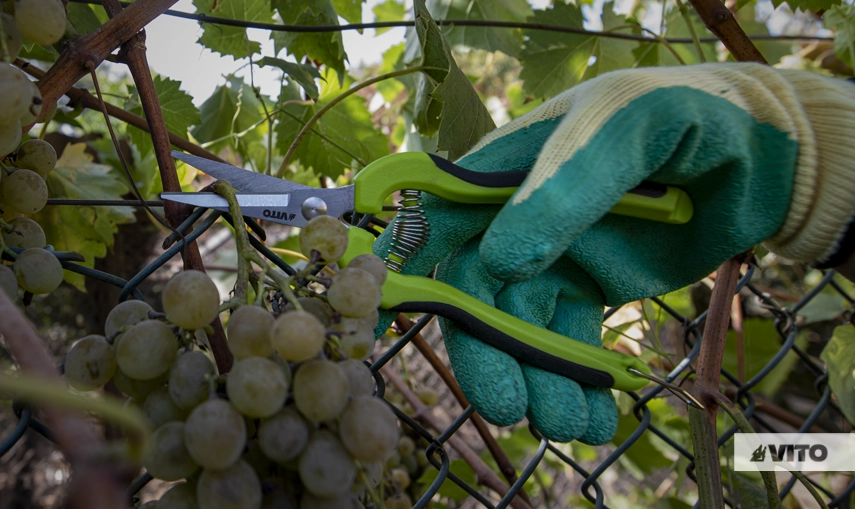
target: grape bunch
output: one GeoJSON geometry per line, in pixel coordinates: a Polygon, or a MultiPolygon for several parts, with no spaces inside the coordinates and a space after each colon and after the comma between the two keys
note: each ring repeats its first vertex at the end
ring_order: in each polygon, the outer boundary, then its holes
{"type": "MultiPolygon", "coordinates": [[[[154,430],[142,464],[152,476],[165,481],[181,481],[157,500],[143,506],[152,509],[188,509],[329,508],[398,507],[394,502],[408,500],[399,459],[396,469],[386,465],[408,441],[399,438],[398,421],[387,403],[374,397],[374,378],[365,361],[372,353],[385,266],[374,254],[360,257],[331,277],[325,296],[295,282],[288,298],[280,291],[266,301],[275,312],[260,304],[234,306],[227,323],[228,346],[235,359],[230,372],[220,374],[192,330],[204,328],[219,315],[220,299],[216,286],[206,274],[190,270],[175,275],[165,287],[162,297],[165,320],[142,301],[126,301],[110,311],[103,336],[87,336],[76,343],[66,356],[65,371],[70,386],[81,391],[97,389],[110,380],[129,398],[127,404],[140,408],[154,430]]],[[[347,241],[346,229],[335,219],[333,224],[323,217],[313,219],[302,231],[321,239],[323,252],[315,241],[304,242],[306,256],[331,263],[343,254],[347,241]]],[[[309,267],[302,275],[311,279],[309,267]]]]}
{"type": "MultiPolygon", "coordinates": [[[[0,247],[23,249],[10,267],[0,264],[0,285],[13,300],[17,297],[19,287],[32,294],[47,294],[57,288],[63,279],[62,266],[53,254],[44,248],[46,244],[46,236],[39,224],[26,216],[37,212],[43,208],[47,202],[48,190],[45,178],[54,169],[57,159],[56,152],[50,144],[42,140],[34,139],[25,142],[18,147],[13,157],[8,158],[0,166],[0,247]]],[[[0,63],[0,68],[6,64],[0,63]]]]}
{"type": "MultiPolygon", "coordinates": [[[[0,61],[0,158],[10,153],[19,145],[22,135],[22,126],[28,125],[34,122],[42,109],[42,99],[37,86],[19,69],[11,64],[0,61]]],[[[6,26],[5,17],[2,26],[6,26]]],[[[0,16],[8,16],[1,13],[0,16]]]]}
{"type": "Polygon", "coordinates": [[[65,7],[60,0],[17,0],[9,3],[14,5],[14,15],[0,12],[0,34],[3,38],[0,42],[0,60],[8,62],[15,60],[22,48],[24,38],[34,43],[42,45],[50,45],[60,41],[65,34],[67,24],[65,7]]]}

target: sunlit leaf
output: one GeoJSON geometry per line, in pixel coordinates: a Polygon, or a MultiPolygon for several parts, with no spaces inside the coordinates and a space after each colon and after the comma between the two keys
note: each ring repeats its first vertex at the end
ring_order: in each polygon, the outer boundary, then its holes
{"type": "Polygon", "coordinates": [[[321,77],[317,68],[311,65],[299,64],[272,57],[264,57],[257,62],[259,66],[273,66],[280,69],[305,90],[308,96],[314,99],[318,98],[319,92],[316,84],[314,80],[321,77]]]}
{"type": "MultiPolygon", "coordinates": [[[[470,485],[474,485],[477,481],[474,471],[470,465],[461,459],[457,459],[450,462],[450,471],[456,475],[462,480],[470,485]]],[[[446,478],[439,489],[438,493],[442,496],[447,497],[456,502],[460,502],[469,497],[469,494],[449,479],[446,478]]],[[[418,483],[428,486],[437,478],[439,471],[434,468],[426,468],[422,476],[418,479],[418,483]]]]}
{"type": "Polygon", "coordinates": [[[828,371],[828,383],[846,419],[851,423],[855,423],[855,329],[852,325],[848,324],[836,328],[831,339],[822,352],[820,357],[825,364],[828,371]]]}
{"type": "MultiPolygon", "coordinates": [[[[532,9],[526,0],[428,0],[427,7],[435,19],[514,22],[524,22],[527,16],[532,15],[532,9]]],[[[500,51],[511,56],[517,56],[521,47],[522,39],[520,30],[500,27],[481,27],[447,26],[443,28],[443,35],[452,47],[483,49],[489,51],[500,51]]]]}
{"type": "Polygon", "coordinates": [[[201,123],[191,131],[194,138],[201,143],[205,144],[210,151],[217,152],[228,146],[236,147],[242,156],[246,157],[249,145],[254,141],[259,141],[263,134],[263,126],[258,129],[251,129],[264,118],[260,111],[261,107],[251,88],[240,79],[232,77],[226,85],[218,87],[212,95],[200,107],[201,123]]]}
{"type": "MultiPolygon", "coordinates": [[[[377,4],[373,9],[376,22],[386,22],[399,21],[403,20],[406,13],[406,9],[402,2],[395,0],[386,0],[385,2],[377,4]]],[[[388,28],[376,28],[376,34],[379,35],[390,29],[388,28]]]]}
{"type": "MultiPolygon", "coordinates": [[[[246,28],[207,23],[201,23],[203,33],[198,42],[213,51],[225,55],[231,55],[237,58],[244,58],[260,51],[260,43],[248,39],[246,28]]],[[[193,2],[197,9],[197,13],[238,20],[269,23],[273,21],[268,4],[263,0],[194,0],[193,2]]]]}
{"type": "MultiPolygon", "coordinates": [[[[167,128],[172,132],[186,138],[189,127],[200,123],[201,119],[199,111],[193,103],[190,95],[180,89],[181,82],[160,76],[155,76],[153,80],[154,86],[167,128]]],[[[150,134],[129,125],[128,131],[131,141],[138,149],[143,157],[152,152],[153,148],[150,134]]],[[[134,98],[130,112],[146,118],[139,102],[138,93],[135,87],[128,86],[130,94],[134,98]]]]}
{"type": "MultiPolygon", "coordinates": [[[[277,56],[282,49],[286,49],[289,54],[294,56],[298,61],[307,56],[330,67],[336,71],[339,76],[344,76],[344,61],[347,59],[340,31],[323,33],[271,32],[271,38],[274,42],[274,46],[277,56]]],[[[271,5],[278,10],[284,24],[293,25],[339,25],[338,16],[330,0],[274,0],[271,5]]]]}
{"type": "Polygon", "coordinates": [[[414,5],[416,14],[416,27],[422,50],[422,65],[428,67],[420,81],[416,102],[417,125],[429,127],[421,133],[429,137],[436,126],[436,117],[439,117],[438,130],[439,134],[438,145],[439,150],[447,150],[451,159],[458,159],[485,134],[495,128],[494,122],[468,79],[457,66],[439,29],[431,17],[422,0],[416,0],[414,5]]]}
{"type": "MultiPolygon", "coordinates": [[[[300,142],[295,153],[295,159],[304,166],[312,168],[316,173],[335,178],[353,165],[359,168],[389,153],[388,139],[373,123],[364,98],[353,94],[327,111],[300,142]]],[[[352,78],[345,78],[344,87],[338,87],[339,79],[329,68],[323,75],[325,79],[318,102],[310,106],[290,105],[284,108],[276,125],[277,147],[280,153],[285,154],[299,132],[315,113],[349,87],[352,83],[352,78]]],[[[299,98],[293,87],[286,87],[282,92],[284,98],[299,98]]]]}
{"type": "MultiPolygon", "coordinates": [[[[81,3],[69,3],[66,7],[68,25],[79,35],[87,35],[101,26],[104,22],[95,14],[93,6],[81,3]]],[[[99,9],[103,16],[104,12],[103,9],[99,9]]]]}
{"type": "MultiPolygon", "coordinates": [[[[90,207],[86,206],[68,207],[46,207],[32,217],[42,226],[49,244],[59,251],[73,251],[85,256],[84,266],[93,267],[95,258],[105,256],[112,243],[119,224],[134,222],[133,209],[126,207],[90,207]]],[[[74,199],[119,199],[128,192],[128,187],[115,170],[107,165],[94,163],[91,156],[85,152],[86,143],[68,144],[58,160],[55,169],[48,175],[47,182],[50,196],[74,199]]],[[[84,277],[78,274],[64,271],[65,280],[85,292],[84,277]]]]}
{"type": "MultiPolygon", "coordinates": [[[[520,76],[524,83],[524,90],[534,98],[552,97],[581,82],[609,71],[631,66],[633,62],[632,50],[635,43],[621,39],[605,38],[580,34],[548,32],[537,30],[528,30],[523,32],[527,38],[519,59],[524,66],[520,76]]],[[[534,15],[527,19],[531,22],[558,25],[582,29],[584,18],[580,8],[572,4],[559,4],[550,9],[534,11],[534,15]]],[[[624,17],[613,13],[610,3],[604,5],[603,23],[606,30],[627,24],[624,17]]]]}
{"type": "Polygon", "coordinates": [[[835,38],[834,42],[835,52],[838,58],[845,62],[851,67],[855,61],[855,6],[851,5],[838,5],[828,10],[823,17],[825,27],[833,29],[835,38]]]}
{"type": "MultiPolygon", "coordinates": [[[[405,43],[400,43],[391,47],[383,53],[383,59],[377,74],[386,74],[403,68],[402,56],[404,51],[405,43]]],[[[400,79],[387,79],[377,83],[377,89],[383,96],[386,101],[392,101],[406,88],[400,79]]],[[[412,78],[409,74],[406,78],[412,78]]]]}
{"type": "MultiPolygon", "coordinates": [[[[669,48],[664,43],[652,42],[641,42],[632,51],[635,61],[634,67],[659,66],[669,66],[682,65],[675,55],[679,56],[686,65],[696,64],[700,62],[697,50],[694,44],[682,44],[672,43],[669,48]]],[[[666,15],[664,35],[669,38],[691,38],[691,33],[685,19],[677,8],[673,7],[666,15]]],[[[711,35],[697,15],[691,8],[689,14],[693,28],[699,37],[706,37],[711,35]]],[[[701,47],[707,61],[712,62],[717,61],[716,47],[714,43],[702,43],[701,47]]]]}

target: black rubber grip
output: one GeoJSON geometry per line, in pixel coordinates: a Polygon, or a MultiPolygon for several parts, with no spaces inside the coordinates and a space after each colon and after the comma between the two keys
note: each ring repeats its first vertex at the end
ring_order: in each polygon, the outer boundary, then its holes
{"type": "Polygon", "coordinates": [[[434,302],[407,302],[391,308],[395,312],[418,312],[435,314],[454,321],[456,325],[468,333],[522,361],[537,367],[591,386],[611,388],[614,384],[614,379],[609,373],[575,363],[571,361],[554,356],[530,346],[502,332],[479,320],[464,310],[447,304],[434,302]]]}

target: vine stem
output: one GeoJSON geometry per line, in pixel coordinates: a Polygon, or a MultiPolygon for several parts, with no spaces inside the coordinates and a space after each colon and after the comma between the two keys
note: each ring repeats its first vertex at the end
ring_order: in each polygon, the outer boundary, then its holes
{"type": "Polygon", "coordinates": [[[410,68],[381,75],[362,82],[356,85],[339,95],[319,109],[303,126],[294,139],[285,155],[283,160],[277,172],[276,177],[283,178],[286,170],[293,156],[302,140],[312,127],[323,115],[333,107],[348,97],[361,90],[380,81],[422,71],[426,68],[423,65],[410,68]]]}
{"type": "Polygon", "coordinates": [[[749,61],[767,64],[766,60],[740,26],[733,14],[720,0],[688,0],[705,25],[724,45],[738,62],[749,61]]]}
{"type": "MultiPolygon", "coordinates": [[[[753,435],[754,431],[749,422],[738,408],[724,395],[719,393],[713,395],[716,401],[734,421],[739,428],[741,432],[753,435]]],[[[767,495],[770,509],[781,508],[781,501],[778,494],[776,477],[773,472],[760,472],[767,489],[767,495]]],[[[802,483],[822,509],[829,509],[829,507],[809,480],[801,472],[795,471],[790,472],[802,483]]]]}
{"type": "Polygon", "coordinates": [[[235,232],[235,240],[238,253],[237,260],[237,279],[235,285],[235,299],[241,304],[247,304],[249,279],[250,263],[247,255],[252,251],[247,235],[246,225],[239,206],[234,188],[227,181],[221,180],[217,180],[213,185],[213,191],[217,194],[225,198],[228,203],[230,212],[233,219],[233,225],[235,232]]]}
{"type": "MultiPolygon", "coordinates": [[[[82,415],[53,405],[46,405],[43,410],[46,422],[53,432],[57,443],[74,470],[69,499],[69,507],[84,509],[106,509],[129,508],[129,501],[124,492],[125,483],[124,474],[134,475],[127,466],[104,458],[93,458],[92,451],[101,449],[104,444],[102,438],[89,420],[82,415]]],[[[62,383],[54,362],[36,332],[17,307],[4,292],[0,291],[0,331],[12,356],[22,372],[59,387],[62,383]]]]}
{"type": "Polygon", "coordinates": [[[706,63],[706,57],[703,51],[698,35],[691,18],[688,9],[683,0],[676,0],[677,5],[690,33],[691,38],[698,54],[699,62],[706,63]]]}
{"type": "Polygon", "coordinates": [[[692,395],[706,407],[703,411],[690,406],[688,412],[694,452],[700,509],[723,509],[724,506],[716,426],[716,414],[718,407],[716,396],[719,392],[719,381],[726,336],[730,318],[731,304],[739,275],[739,269],[746,257],[745,252],[728,260],[718,269],[707,318],[703,333],[692,395]]]}

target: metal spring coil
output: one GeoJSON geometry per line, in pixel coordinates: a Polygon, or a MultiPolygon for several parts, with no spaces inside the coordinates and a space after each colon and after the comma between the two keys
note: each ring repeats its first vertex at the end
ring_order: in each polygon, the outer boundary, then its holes
{"type": "Polygon", "coordinates": [[[391,242],[385,262],[388,268],[396,272],[401,272],[405,266],[427,241],[430,229],[428,221],[424,214],[421,201],[421,191],[413,190],[401,190],[400,208],[393,225],[391,242]]]}

